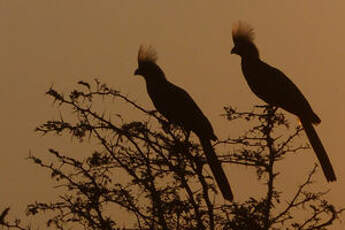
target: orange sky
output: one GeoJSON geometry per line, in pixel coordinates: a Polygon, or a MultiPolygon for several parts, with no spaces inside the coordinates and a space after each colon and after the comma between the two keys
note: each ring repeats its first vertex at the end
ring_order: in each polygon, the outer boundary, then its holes
{"type": "MultiPolygon", "coordinates": [[[[322,121],[317,130],[329,154],[338,178],[337,183],[327,184],[319,169],[317,177],[319,185],[331,190],[328,196],[330,202],[345,207],[345,173],[344,137],[345,121],[345,83],[344,72],[345,48],[344,16],[345,1],[302,1],[298,0],[278,1],[243,0],[239,1],[188,1],[135,1],[119,0],[85,1],[33,0],[29,1],[15,0],[8,1],[2,0],[0,4],[0,74],[2,81],[0,88],[2,159],[0,163],[0,209],[10,205],[18,213],[29,201],[53,199],[49,175],[25,160],[30,150],[45,158],[46,148],[72,145],[68,139],[62,140],[55,137],[40,137],[32,131],[41,122],[55,117],[56,113],[51,102],[44,92],[52,85],[61,90],[71,89],[78,80],[89,80],[97,78],[122,91],[142,105],[153,109],[151,102],[146,93],[143,79],[133,76],[138,48],[142,42],[152,44],[158,52],[159,58],[158,63],[164,70],[168,79],[187,90],[209,118],[218,136],[223,138],[235,130],[229,130],[229,124],[218,115],[223,113],[222,106],[230,104],[244,110],[262,102],[254,96],[246,84],[240,69],[240,57],[228,54],[232,47],[231,28],[233,23],[240,19],[253,25],[256,33],[256,42],[263,60],[279,68],[293,80],[303,92],[322,121]]],[[[284,180],[294,184],[301,183],[306,174],[317,160],[312,151],[286,159],[284,180]]],[[[251,184],[243,180],[243,171],[232,170],[231,182],[237,190],[246,188],[247,192],[235,192],[235,196],[243,200],[250,194],[251,184]]],[[[296,122],[296,118],[289,116],[292,122],[296,122]]]]}

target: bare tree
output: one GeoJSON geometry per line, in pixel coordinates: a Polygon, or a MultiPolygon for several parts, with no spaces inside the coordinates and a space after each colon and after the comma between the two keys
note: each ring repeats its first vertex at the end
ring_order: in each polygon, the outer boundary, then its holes
{"type": "MultiPolygon", "coordinates": [[[[306,176],[305,182],[299,186],[289,200],[281,202],[282,195],[287,196],[274,184],[279,178],[279,170],[276,166],[276,162],[283,160],[286,155],[292,152],[303,152],[307,146],[296,146],[295,142],[301,131],[300,127],[290,129],[283,114],[277,113],[274,107],[256,107],[250,112],[239,112],[230,107],[225,107],[226,117],[229,121],[237,119],[248,124],[248,130],[238,137],[218,141],[215,145],[224,145],[230,149],[235,146],[240,151],[218,154],[223,164],[236,164],[254,168],[257,174],[257,180],[264,183],[267,191],[261,199],[250,197],[243,203],[235,202],[227,204],[221,204],[214,198],[220,195],[207,165],[207,161],[196,138],[187,138],[184,130],[170,124],[157,113],[145,109],[126,96],[96,80],[95,83],[79,82],[77,89],[73,90],[66,96],[52,88],[47,93],[59,107],[60,114],[58,119],[50,120],[37,127],[36,131],[41,134],[57,134],[63,136],[69,136],[82,142],[96,143],[94,149],[82,154],[64,152],[64,149],[48,149],[53,160],[46,162],[41,160],[38,154],[30,154],[29,158],[35,164],[47,170],[63,192],[52,202],[38,201],[27,206],[27,215],[44,217],[48,212],[47,227],[54,229],[121,229],[115,210],[121,208],[127,211],[129,221],[126,229],[209,229],[298,229],[302,230],[325,229],[336,221],[343,210],[330,204],[323,198],[327,191],[315,192],[310,191],[310,187],[316,166],[306,176]],[[121,101],[129,108],[143,115],[141,120],[129,121],[118,105],[121,101]],[[99,110],[98,105],[102,103],[107,104],[107,99],[111,99],[111,105],[117,115],[99,110]],[[278,130],[285,135],[277,136],[278,130]]],[[[7,207],[0,216],[0,226],[9,229],[33,229],[30,225],[24,226],[19,219],[11,220],[8,216],[9,210],[7,207]]]]}

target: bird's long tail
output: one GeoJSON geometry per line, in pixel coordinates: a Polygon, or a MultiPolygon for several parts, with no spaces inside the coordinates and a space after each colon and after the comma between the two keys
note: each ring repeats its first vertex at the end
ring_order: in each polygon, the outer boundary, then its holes
{"type": "Polygon", "coordinates": [[[328,182],[329,181],[336,181],[336,176],[332,166],[325,149],[322,144],[322,143],[315,130],[311,122],[307,120],[302,120],[301,118],[301,122],[310,142],[315,152],[323,170],[323,172],[328,182]]]}
{"type": "Polygon", "coordinates": [[[230,185],[223,169],[221,165],[221,163],[218,159],[209,139],[207,138],[199,138],[207,159],[209,166],[220,189],[224,198],[225,199],[231,201],[233,200],[233,193],[232,193],[230,185]]]}

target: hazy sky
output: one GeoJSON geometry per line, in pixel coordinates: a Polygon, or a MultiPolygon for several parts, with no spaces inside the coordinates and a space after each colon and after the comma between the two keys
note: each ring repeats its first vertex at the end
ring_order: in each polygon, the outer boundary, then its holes
{"type": "MultiPolygon", "coordinates": [[[[320,169],[317,176],[318,183],[325,189],[332,189],[328,196],[330,202],[345,207],[345,173],[345,156],[343,152],[345,121],[345,81],[344,77],[345,41],[344,23],[345,1],[302,1],[298,0],[282,1],[243,0],[239,1],[154,1],[104,0],[100,1],[86,0],[72,1],[50,0],[0,0],[0,74],[2,81],[0,88],[2,159],[0,163],[0,209],[11,205],[18,213],[31,201],[51,199],[53,189],[48,174],[25,159],[30,150],[45,158],[46,149],[50,147],[73,146],[69,139],[61,140],[56,137],[41,137],[33,132],[34,128],[43,121],[54,118],[56,113],[49,98],[43,94],[51,85],[63,91],[72,88],[78,80],[89,80],[97,78],[122,91],[145,107],[154,108],[145,91],[144,79],[132,76],[136,66],[137,51],[140,43],[152,44],[158,52],[159,58],[158,63],[166,73],[168,79],[187,90],[209,118],[215,129],[216,134],[222,139],[235,130],[229,130],[229,124],[220,117],[224,105],[232,105],[242,109],[250,109],[253,104],[263,104],[249,89],[240,70],[240,57],[228,54],[232,48],[231,31],[232,24],[241,18],[255,27],[256,42],[263,60],[279,68],[293,80],[303,92],[322,121],[317,130],[329,154],[338,178],[336,183],[326,183],[320,169]]],[[[293,185],[301,182],[317,160],[312,150],[287,158],[283,177],[293,185]]],[[[252,189],[243,177],[243,171],[229,170],[235,194],[239,199],[246,199],[252,189]],[[249,190],[243,193],[244,188],[249,190]]],[[[293,124],[297,118],[289,116],[293,124]]]]}

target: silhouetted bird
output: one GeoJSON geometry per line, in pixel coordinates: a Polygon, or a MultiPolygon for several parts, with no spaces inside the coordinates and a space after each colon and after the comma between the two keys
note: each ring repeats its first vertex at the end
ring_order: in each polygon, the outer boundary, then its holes
{"type": "Polygon", "coordinates": [[[173,84],[167,80],[163,71],[156,63],[157,57],[155,50],[151,47],[147,47],[141,46],[138,53],[138,68],[134,74],[143,76],[146,82],[147,91],[154,105],[158,111],[172,123],[178,125],[188,132],[193,131],[198,137],[205,153],[209,165],[224,198],[230,201],[233,201],[233,195],[229,183],[225,174],[213,148],[210,140],[218,140],[209,121],[188,93],[181,88],[173,84]]]}
{"type": "Polygon", "coordinates": [[[312,124],[319,124],[321,121],[319,117],[314,113],[310,105],[302,93],[297,87],[284,73],[260,60],[259,52],[256,46],[253,42],[254,38],[254,31],[252,27],[247,24],[239,21],[238,23],[234,25],[232,32],[234,46],[230,53],[238,54],[241,58],[241,65],[243,74],[251,90],[260,98],[270,105],[280,107],[298,116],[321,165],[327,181],[335,181],[336,177],[328,156],[312,124]]]}

